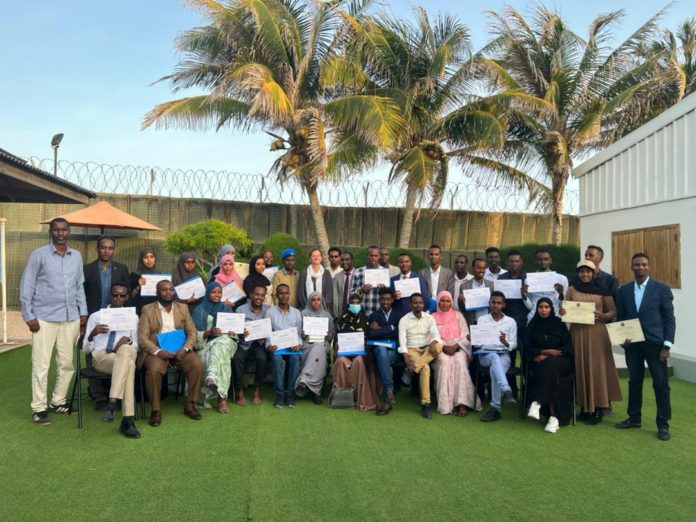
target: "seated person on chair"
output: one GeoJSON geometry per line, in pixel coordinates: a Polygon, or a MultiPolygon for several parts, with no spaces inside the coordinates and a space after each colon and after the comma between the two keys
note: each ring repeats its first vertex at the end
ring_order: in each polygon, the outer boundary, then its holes
{"type": "MultiPolygon", "coordinates": [[[[136,330],[111,331],[108,325],[101,322],[101,310],[96,310],[88,319],[83,347],[83,352],[92,353],[93,367],[100,372],[112,375],[108,402],[102,420],[106,422],[113,422],[117,399],[122,401],[122,419],[119,429],[127,438],[139,438],[140,434],[134,423],[135,408],[134,385],[136,359],[138,347],[136,330]]],[[[121,283],[111,285],[110,296],[110,308],[122,308],[129,296],[129,291],[127,286],[121,283]]]]}
{"type": "Polygon", "coordinates": [[[402,354],[409,369],[413,372],[419,374],[422,410],[422,416],[427,419],[432,419],[430,385],[430,363],[437,358],[442,349],[442,343],[435,319],[424,311],[426,304],[423,296],[419,293],[415,293],[410,296],[411,311],[402,317],[399,322],[399,344],[398,351],[402,354]]]}
{"type": "Polygon", "coordinates": [[[474,350],[481,350],[489,353],[481,354],[479,361],[480,367],[489,368],[491,384],[491,399],[489,411],[480,418],[481,422],[490,422],[500,420],[501,416],[501,402],[513,402],[514,398],[506,374],[511,365],[511,361],[509,353],[517,347],[517,324],[514,319],[504,314],[506,300],[503,292],[495,291],[490,294],[490,313],[478,319],[477,325],[495,324],[500,332],[499,343],[489,345],[475,346],[474,350]]]}
{"type": "Polygon", "coordinates": [[[394,401],[394,381],[392,373],[392,368],[400,358],[397,350],[398,344],[398,318],[393,309],[394,297],[394,291],[390,288],[380,288],[379,295],[380,310],[372,313],[368,320],[367,340],[377,342],[381,341],[393,343],[393,347],[371,345],[370,349],[374,356],[383,388],[382,405],[377,411],[377,415],[387,415],[393,409],[394,401]]]}
{"type": "Polygon", "coordinates": [[[146,387],[152,408],[149,424],[158,427],[161,423],[160,393],[163,376],[167,376],[167,369],[170,365],[183,371],[186,376],[188,387],[187,401],[183,413],[195,421],[203,418],[195,406],[200,396],[201,381],[203,369],[200,358],[193,352],[197,339],[197,331],[187,305],[174,301],[175,292],[173,283],[167,280],[158,282],[156,287],[157,301],[143,307],[138,329],[138,343],[143,348],[146,387]],[[184,330],[186,334],[186,343],[175,354],[159,348],[158,335],[175,331],[184,330]]]}

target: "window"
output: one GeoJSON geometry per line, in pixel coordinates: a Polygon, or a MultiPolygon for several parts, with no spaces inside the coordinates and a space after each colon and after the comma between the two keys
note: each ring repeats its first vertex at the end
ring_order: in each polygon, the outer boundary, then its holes
{"type": "Polygon", "coordinates": [[[633,280],[633,274],[631,268],[631,258],[635,253],[644,252],[650,256],[651,262],[650,276],[655,279],[666,284],[672,288],[681,288],[680,274],[681,270],[680,249],[680,229],[679,224],[615,232],[612,235],[612,268],[613,272],[622,285],[633,280]]]}

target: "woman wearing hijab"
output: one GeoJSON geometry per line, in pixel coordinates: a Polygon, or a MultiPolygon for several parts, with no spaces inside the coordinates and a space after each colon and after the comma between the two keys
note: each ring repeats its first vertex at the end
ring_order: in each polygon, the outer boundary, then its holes
{"type": "Polygon", "coordinates": [[[201,396],[204,403],[208,408],[210,399],[217,398],[217,409],[222,415],[230,412],[226,401],[231,377],[231,360],[237,350],[238,340],[234,332],[223,332],[216,326],[218,312],[230,313],[234,311],[221,302],[222,296],[222,290],[220,284],[216,282],[208,283],[203,301],[194,310],[193,319],[198,331],[198,341],[199,355],[204,365],[205,375],[201,396]]]}
{"type": "Polygon", "coordinates": [[[236,256],[236,250],[234,246],[230,244],[224,244],[219,250],[217,258],[218,260],[218,264],[214,265],[211,269],[209,277],[210,277],[210,282],[214,281],[216,276],[220,271],[222,263],[222,257],[228,254],[233,254],[231,255],[236,256]]]}
{"type": "Polygon", "coordinates": [[[298,303],[298,307],[303,310],[306,306],[308,301],[308,295],[314,292],[319,292],[328,310],[333,310],[333,281],[330,271],[326,270],[322,264],[323,256],[320,249],[316,248],[310,252],[310,265],[304,270],[300,271],[297,289],[298,303]]]}
{"type": "MultiPolygon", "coordinates": [[[[378,398],[381,392],[381,387],[378,383],[376,368],[369,355],[364,357],[360,356],[349,357],[341,356],[336,359],[332,372],[334,388],[343,389],[353,388],[354,394],[354,400],[359,411],[369,411],[376,410],[379,405],[378,398]]],[[[338,333],[361,332],[367,332],[368,326],[367,318],[362,309],[362,298],[357,294],[352,294],[349,299],[348,305],[345,312],[338,321],[338,333]]]]}
{"type": "Polygon", "coordinates": [[[576,388],[577,401],[581,408],[580,419],[591,425],[601,423],[603,415],[603,409],[608,408],[611,402],[622,401],[622,396],[609,338],[605,323],[613,320],[616,315],[616,308],[613,298],[607,289],[598,285],[595,278],[596,270],[594,263],[588,260],[581,260],[577,266],[578,280],[568,289],[560,314],[564,315],[569,302],[576,301],[593,303],[595,307],[595,321],[593,325],[574,323],[570,324],[570,334],[575,356],[576,388]]]}
{"type": "Polygon", "coordinates": [[[457,416],[466,416],[474,404],[475,392],[469,371],[468,366],[472,358],[471,344],[467,337],[469,333],[466,321],[462,314],[454,309],[451,294],[447,291],[442,291],[436,296],[437,310],[433,315],[442,339],[443,347],[442,352],[438,357],[435,364],[438,404],[438,412],[442,414],[453,414],[457,416]]]}
{"type": "Polygon", "coordinates": [[[553,302],[548,297],[542,297],[537,302],[535,314],[527,327],[524,344],[524,351],[529,367],[530,380],[527,385],[531,391],[531,405],[527,416],[540,420],[540,414],[549,417],[544,431],[554,434],[560,427],[568,424],[572,416],[572,397],[573,347],[568,329],[558,316],[555,316],[553,302]]]}
{"type": "Polygon", "coordinates": [[[145,285],[146,281],[143,277],[144,274],[158,274],[159,272],[156,266],[156,254],[152,248],[146,247],[141,250],[139,255],[136,272],[130,273],[131,303],[136,309],[136,313],[139,317],[143,306],[156,301],[156,296],[141,296],[141,286],[145,285]]]}
{"type": "Polygon", "coordinates": [[[310,393],[315,404],[322,404],[321,395],[327,371],[327,358],[334,335],[333,319],[326,309],[322,296],[319,292],[314,292],[308,295],[308,302],[305,308],[301,313],[303,317],[326,318],[328,325],[327,336],[313,336],[303,335],[303,346],[300,371],[296,383],[295,392],[298,397],[303,397],[310,393]]]}
{"type": "Polygon", "coordinates": [[[264,274],[266,266],[263,256],[253,256],[249,264],[249,275],[244,280],[243,285],[243,289],[248,299],[251,299],[251,296],[254,290],[257,286],[265,286],[267,289],[266,299],[263,303],[272,307],[272,301],[270,289],[271,282],[268,279],[264,274]]]}
{"type": "MultiPolygon", "coordinates": [[[[186,252],[181,254],[177,263],[172,272],[172,282],[175,287],[189,280],[199,276],[196,270],[196,255],[192,252],[186,252]]],[[[188,305],[190,313],[192,313],[201,300],[192,296],[187,300],[176,299],[180,302],[188,305]]]]}
{"type": "MultiPolygon", "coordinates": [[[[219,283],[222,288],[230,284],[238,284],[239,289],[243,291],[243,281],[240,275],[235,271],[235,256],[231,254],[226,254],[221,259],[220,266],[220,270],[215,277],[215,282],[219,283]]],[[[241,299],[234,303],[225,300],[225,304],[233,309],[242,304],[247,300],[245,299],[241,299]]]]}

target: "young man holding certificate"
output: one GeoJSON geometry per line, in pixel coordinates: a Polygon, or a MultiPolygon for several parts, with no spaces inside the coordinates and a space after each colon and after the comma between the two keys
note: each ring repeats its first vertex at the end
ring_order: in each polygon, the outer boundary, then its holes
{"type": "Polygon", "coordinates": [[[490,300],[490,293],[494,291],[494,283],[484,278],[487,269],[485,260],[481,258],[473,259],[472,265],[473,275],[472,279],[463,282],[457,295],[452,297],[457,299],[460,308],[464,314],[469,326],[476,324],[479,318],[488,314],[488,303],[490,300]],[[483,294],[487,294],[488,298],[485,303],[477,302],[479,297],[483,294]],[[470,299],[467,302],[467,294],[476,299],[470,299]]]}
{"type": "Polygon", "coordinates": [[[501,419],[501,407],[503,402],[512,402],[513,396],[506,374],[511,365],[510,352],[517,348],[517,323],[504,313],[506,306],[506,298],[502,292],[496,291],[491,293],[490,306],[490,314],[484,316],[479,319],[477,325],[485,327],[494,326],[499,336],[496,343],[491,339],[485,344],[478,344],[473,326],[470,336],[474,349],[483,352],[480,356],[479,363],[482,368],[490,368],[491,394],[490,409],[481,418],[481,422],[493,422],[501,419]]]}
{"type": "Polygon", "coordinates": [[[152,408],[149,424],[154,427],[161,425],[161,402],[160,393],[162,386],[162,379],[166,376],[168,366],[172,365],[181,369],[185,373],[188,385],[187,400],[183,413],[195,421],[202,418],[195,405],[199,399],[203,369],[201,361],[193,351],[197,341],[197,330],[187,305],[175,301],[175,286],[169,281],[161,281],[156,285],[157,301],[143,307],[138,327],[138,344],[143,348],[138,357],[138,367],[144,366],[146,370],[145,381],[152,408]]]}
{"type": "Polygon", "coordinates": [[[635,280],[621,287],[618,295],[617,322],[639,319],[645,341],[632,343],[632,339],[626,339],[622,346],[625,350],[629,376],[628,418],[615,426],[620,429],[639,428],[641,424],[642,394],[646,361],[651,374],[657,407],[656,420],[659,440],[666,441],[670,439],[669,424],[671,417],[671,409],[667,362],[675,338],[676,326],[673,307],[673,296],[669,287],[650,278],[650,260],[647,254],[639,253],[633,255],[631,262],[635,280]]]}
{"type": "Polygon", "coordinates": [[[568,279],[562,274],[552,271],[552,260],[551,253],[545,249],[538,249],[535,254],[535,259],[537,271],[533,273],[527,273],[528,298],[531,303],[531,308],[528,313],[527,318],[528,324],[535,315],[538,301],[543,297],[550,299],[553,305],[555,315],[559,315],[561,303],[568,288],[568,279]]]}
{"type": "MultiPolygon", "coordinates": [[[[122,400],[122,420],[118,429],[126,438],[140,438],[140,434],[135,425],[135,408],[134,385],[136,362],[138,348],[137,335],[137,316],[133,308],[133,319],[131,328],[124,330],[118,330],[110,328],[109,322],[103,320],[102,311],[99,310],[90,315],[87,323],[85,339],[83,345],[83,351],[92,354],[94,369],[104,373],[111,374],[111,387],[108,395],[109,399],[102,420],[106,422],[113,422],[117,400],[122,400]]],[[[121,283],[111,285],[110,296],[110,309],[121,309],[128,299],[129,293],[128,287],[121,283]]]]}
{"type": "Polygon", "coordinates": [[[297,344],[290,346],[280,346],[274,343],[273,335],[266,340],[266,349],[272,354],[274,379],[276,396],[273,407],[280,408],[284,407],[295,408],[293,392],[297,378],[302,351],[301,341],[302,329],[302,317],[300,311],[289,304],[290,298],[290,288],[285,284],[279,284],[276,289],[276,297],[277,305],[268,309],[263,317],[270,318],[273,332],[285,332],[293,327],[297,332],[296,336],[297,344]],[[275,353],[282,350],[282,353],[275,353]]]}
{"type": "Polygon", "coordinates": [[[424,276],[420,273],[411,271],[412,261],[410,255],[406,253],[401,253],[398,257],[398,265],[401,272],[390,279],[391,288],[394,292],[395,300],[393,308],[398,319],[408,314],[411,310],[411,305],[410,298],[412,294],[419,293],[423,298],[426,305],[430,300],[430,295],[428,285],[424,276]]]}

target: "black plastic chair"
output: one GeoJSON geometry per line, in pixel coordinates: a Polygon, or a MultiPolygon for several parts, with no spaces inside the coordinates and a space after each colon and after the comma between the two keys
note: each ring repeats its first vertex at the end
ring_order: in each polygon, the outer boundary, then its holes
{"type": "Polygon", "coordinates": [[[76,345],[76,369],[75,378],[69,403],[69,414],[72,414],[75,397],[77,394],[78,408],[78,427],[80,430],[83,426],[83,406],[82,379],[111,379],[111,375],[98,371],[93,367],[91,354],[86,354],[86,367],[82,369],[82,349],[84,340],[84,336],[80,336],[76,345]]]}
{"type": "MultiPolygon", "coordinates": [[[[484,379],[488,379],[484,385],[488,386],[488,396],[490,397],[491,394],[490,389],[490,381],[488,377],[490,373],[482,371],[484,370],[479,363],[480,354],[473,353],[472,365],[474,365],[474,388],[475,392],[474,397],[473,413],[476,413],[477,409],[479,390],[479,379],[482,375],[484,379]]],[[[523,375],[520,368],[512,365],[507,371],[506,374],[508,381],[512,380],[516,380],[517,376],[523,375]]]]}

